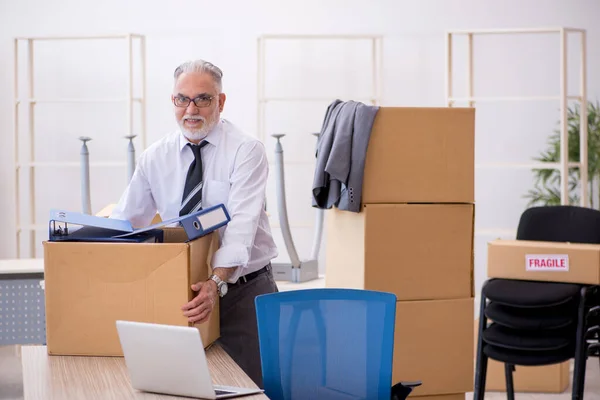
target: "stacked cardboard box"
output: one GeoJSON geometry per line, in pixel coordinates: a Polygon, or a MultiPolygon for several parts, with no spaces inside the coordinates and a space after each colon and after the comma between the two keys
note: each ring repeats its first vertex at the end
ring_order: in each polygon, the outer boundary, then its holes
{"type": "Polygon", "coordinates": [[[382,107],[375,120],[366,158],[361,213],[333,209],[327,211],[326,286],[367,289],[394,293],[398,298],[396,320],[393,371],[393,383],[403,380],[422,380],[424,384],[411,394],[423,400],[452,400],[461,398],[473,388],[474,283],[473,275],[474,177],[474,108],[390,108],[382,107]]]}

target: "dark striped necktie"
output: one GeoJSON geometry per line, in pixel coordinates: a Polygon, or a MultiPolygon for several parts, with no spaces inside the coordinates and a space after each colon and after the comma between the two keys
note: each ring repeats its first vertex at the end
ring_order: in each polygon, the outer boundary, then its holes
{"type": "Polygon", "coordinates": [[[199,211],[202,207],[203,168],[201,153],[201,149],[209,142],[203,141],[198,145],[188,143],[192,150],[195,158],[190,165],[188,171],[183,193],[180,211],[179,214],[180,216],[199,211]]]}

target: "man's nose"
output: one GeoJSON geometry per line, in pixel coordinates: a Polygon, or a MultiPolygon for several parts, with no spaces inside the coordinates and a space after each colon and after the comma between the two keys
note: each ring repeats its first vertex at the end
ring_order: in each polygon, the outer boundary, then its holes
{"type": "Polygon", "coordinates": [[[199,109],[192,100],[190,102],[186,110],[186,113],[189,114],[195,114],[199,113],[199,109]]]}

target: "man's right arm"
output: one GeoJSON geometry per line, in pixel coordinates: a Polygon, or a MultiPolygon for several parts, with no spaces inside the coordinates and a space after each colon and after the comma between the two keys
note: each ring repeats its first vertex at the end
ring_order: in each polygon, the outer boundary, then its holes
{"type": "Polygon", "coordinates": [[[149,225],[154,217],[157,209],[152,193],[150,185],[145,172],[145,158],[143,154],[137,165],[134,173],[129,183],[116,206],[111,213],[110,218],[128,220],[134,228],[144,227],[149,225]]]}

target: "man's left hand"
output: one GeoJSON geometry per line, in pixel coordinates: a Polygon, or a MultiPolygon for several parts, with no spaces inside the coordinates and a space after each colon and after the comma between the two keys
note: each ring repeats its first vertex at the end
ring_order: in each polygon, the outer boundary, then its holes
{"type": "Polygon", "coordinates": [[[202,281],[191,286],[192,290],[199,293],[194,299],[182,307],[183,315],[188,318],[188,321],[192,323],[202,323],[208,320],[218,297],[216,284],[213,280],[202,281]]]}
{"type": "MultiPolygon", "coordinates": [[[[192,323],[202,323],[208,320],[216,302],[218,297],[217,288],[217,283],[210,279],[208,280],[197,283],[191,286],[192,290],[199,293],[194,299],[182,307],[183,315],[188,318],[188,321],[192,323]]],[[[212,272],[224,281],[228,281],[231,276],[235,272],[236,268],[215,268],[212,272]]]]}

